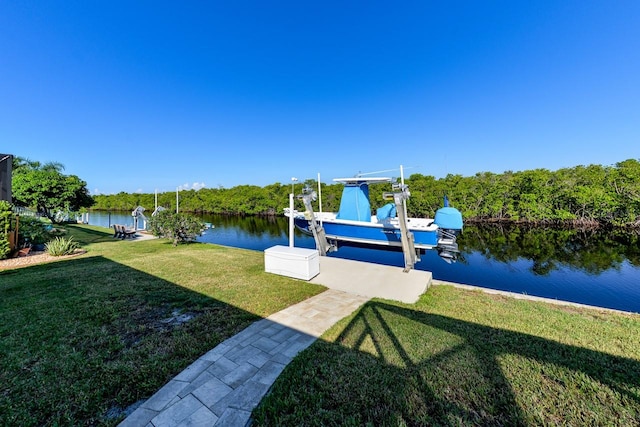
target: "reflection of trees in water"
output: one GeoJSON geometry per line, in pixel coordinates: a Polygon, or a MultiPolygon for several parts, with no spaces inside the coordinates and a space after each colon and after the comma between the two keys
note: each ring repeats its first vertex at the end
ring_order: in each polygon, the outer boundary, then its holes
{"type": "Polygon", "coordinates": [[[257,237],[266,236],[278,238],[283,235],[288,235],[288,218],[272,216],[241,216],[221,215],[203,214],[201,220],[211,223],[217,227],[229,227],[236,228],[251,236],[257,237]]]}
{"type": "Polygon", "coordinates": [[[635,266],[640,266],[640,251],[638,235],[619,229],[608,231],[547,228],[534,228],[512,225],[514,226],[467,226],[459,240],[462,253],[476,251],[487,258],[505,263],[514,262],[521,258],[533,261],[532,272],[538,275],[545,275],[560,267],[569,267],[579,269],[591,274],[599,274],[609,269],[619,269],[625,260],[635,266]]]}

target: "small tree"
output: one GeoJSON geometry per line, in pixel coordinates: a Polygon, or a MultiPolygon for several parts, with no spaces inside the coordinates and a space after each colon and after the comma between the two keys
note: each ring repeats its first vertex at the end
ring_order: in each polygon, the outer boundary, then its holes
{"type": "Polygon", "coordinates": [[[63,166],[57,163],[49,163],[42,165],[38,162],[31,162],[18,158],[15,162],[12,181],[13,191],[13,198],[16,205],[30,207],[54,222],[58,222],[56,211],[76,211],[81,208],[93,206],[94,202],[86,187],[86,182],[74,175],[65,175],[61,173],[63,166]]]}
{"type": "Polygon", "coordinates": [[[191,215],[187,215],[165,210],[158,212],[156,216],[151,217],[149,221],[149,230],[156,236],[162,238],[167,238],[172,240],[175,247],[179,243],[185,243],[194,242],[199,235],[205,230],[205,224],[201,221],[191,215]]]}

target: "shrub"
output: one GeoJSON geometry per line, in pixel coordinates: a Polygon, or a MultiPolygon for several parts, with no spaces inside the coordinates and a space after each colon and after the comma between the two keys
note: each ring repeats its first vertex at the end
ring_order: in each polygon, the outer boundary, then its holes
{"type": "Polygon", "coordinates": [[[6,201],[0,201],[0,259],[4,259],[8,257],[11,249],[7,234],[11,229],[11,225],[12,210],[11,205],[6,201]]]}
{"type": "Polygon", "coordinates": [[[2,259],[6,259],[9,255],[11,251],[9,240],[5,237],[7,236],[3,234],[0,238],[0,260],[2,259]]]}
{"type": "Polygon", "coordinates": [[[62,237],[58,237],[45,244],[46,249],[49,254],[53,256],[59,256],[73,254],[75,250],[79,248],[79,244],[70,237],[66,239],[62,237]]]}
{"type": "Polygon", "coordinates": [[[49,240],[49,234],[47,230],[48,223],[46,224],[38,218],[25,216],[20,216],[19,223],[19,243],[21,246],[28,243],[33,245],[42,244],[49,240]]]}
{"type": "Polygon", "coordinates": [[[198,219],[190,215],[171,212],[166,210],[159,212],[149,220],[149,230],[156,236],[162,238],[167,238],[173,240],[174,247],[179,243],[186,243],[193,242],[205,229],[205,224],[198,219]]]}

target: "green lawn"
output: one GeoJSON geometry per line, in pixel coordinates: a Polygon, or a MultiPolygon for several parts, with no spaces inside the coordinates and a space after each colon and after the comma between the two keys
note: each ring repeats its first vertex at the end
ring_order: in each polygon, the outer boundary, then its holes
{"type": "Polygon", "coordinates": [[[171,378],[204,353],[256,320],[323,291],[322,287],[264,272],[262,254],[251,251],[201,244],[173,246],[165,241],[157,240],[135,242],[113,239],[110,231],[104,228],[72,225],[67,230],[88,252],[83,255],[55,262],[0,272],[0,425],[78,425],[115,424],[120,410],[141,399],[148,398],[171,378]],[[178,314],[193,316],[192,320],[183,324],[165,321],[178,314]]]}
{"type": "MultiPolygon", "coordinates": [[[[375,299],[336,325],[289,365],[254,414],[257,425],[640,425],[640,316],[559,307],[444,287],[433,287],[414,306],[375,299]]],[[[264,273],[262,253],[202,244],[173,247],[168,242],[157,240],[137,242],[114,240],[107,229],[74,225],[67,228],[88,252],[80,256],[41,265],[0,272],[0,425],[114,425],[122,408],[148,397],[195,359],[252,322],[322,291],[323,287],[264,273]],[[184,325],[166,321],[179,313],[194,317],[184,325]]]]}
{"type": "Polygon", "coordinates": [[[271,392],[254,412],[255,425],[293,425],[297,426],[354,425],[422,426],[427,425],[640,425],[640,317],[553,306],[440,286],[431,288],[414,306],[374,299],[331,329],[318,341],[296,358],[279,377],[271,392]]]}

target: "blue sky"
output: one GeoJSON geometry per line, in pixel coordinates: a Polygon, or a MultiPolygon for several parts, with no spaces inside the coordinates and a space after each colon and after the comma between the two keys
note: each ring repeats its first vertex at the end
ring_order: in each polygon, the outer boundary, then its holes
{"type": "Polygon", "coordinates": [[[92,193],[172,191],[179,186],[231,187],[242,184],[290,183],[291,177],[329,179],[408,165],[408,172],[437,176],[545,168],[553,170],[583,164],[610,164],[640,156],[640,1],[549,1],[425,2],[303,2],[299,1],[169,2],[156,1],[62,2],[29,1],[0,3],[0,151],[44,162],[55,161],[66,165],[66,173],[81,176],[92,193]]]}

